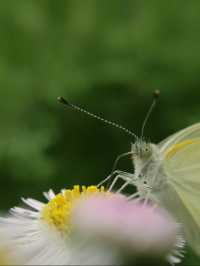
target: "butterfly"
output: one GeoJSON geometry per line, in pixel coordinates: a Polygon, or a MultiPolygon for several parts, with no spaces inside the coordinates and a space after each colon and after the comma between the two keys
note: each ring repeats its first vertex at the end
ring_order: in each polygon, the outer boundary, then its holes
{"type": "MultiPolygon", "coordinates": [[[[167,138],[158,144],[146,142],[142,137],[139,138],[133,133],[127,129],[117,124],[90,113],[81,108],[67,102],[64,98],[59,98],[60,102],[87,114],[104,122],[119,128],[134,136],[136,140],[131,145],[131,151],[118,157],[117,162],[122,156],[130,155],[135,169],[133,173],[116,170],[99,184],[100,185],[115,176],[109,188],[110,191],[114,190],[116,182],[121,178],[124,182],[116,192],[121,193],[128,186],[132,185],[136,188],[136,192],[130,195],[129,199],[138,198],[145,201],[150,201],[157,204],[162,207],[166,208],[183,226],[184,235],[187,242],[199,256],[200,254],[200,123],[195,124],[177,132],[167,138]]],[[[155,100],[149,110],[143,124],[142,134],[146,122],[155,104],[155,100]]]]}
{"type": "Polygon", "coordinates": [[[146,201],[150,200],[158,205],[166,208],[169,212],[175,216],[177,220],[182,224],[185,237],[189,245],[200,255],[200,122],[177,132],[158,144],[149,143],[139,139],[132,145],[130,154],[132,155],[132,159],[135,169],[134,174],[116,170],[115,173],[115,177],[108,190],[112,190],[118,179],[123,179],[124,183],[117,192],[120,194],[127,185],[134,185],[138,191],[129,197],[132,198],[138,197],[146,201]]]}

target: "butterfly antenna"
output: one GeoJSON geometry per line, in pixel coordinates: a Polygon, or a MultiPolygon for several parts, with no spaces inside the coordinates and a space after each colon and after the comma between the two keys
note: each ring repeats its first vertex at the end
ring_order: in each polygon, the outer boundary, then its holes
{"type": "Polygon", "coordinates": [[[71,103],[70,103],[62,97],[58,97],[57,99],[59,103],[63,104],[63,105],[71,108],[80,112],[84,113],[89,116],[95,119],[99,120],[105,124],[108,124],[123,131],[127,134],[130,135],[136,139],[139,138],[133,132],[126,128],[116,123],[103,118],[84,109],[78,106],[71,103]]]}
{"type": "Polygon", "coordinates": [[[141,138],[143,138],[144,132],[145,127],[152,112],[155,106],[156,106],[157,100],[159,98],[160,92],[159,90],[155,90],[153,93],[153,101],[147,113],[142,125],[141,134],[141,138]]]}

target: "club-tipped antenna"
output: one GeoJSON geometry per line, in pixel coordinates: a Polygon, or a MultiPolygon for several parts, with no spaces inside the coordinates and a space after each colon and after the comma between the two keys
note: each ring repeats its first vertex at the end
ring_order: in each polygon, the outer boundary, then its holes
{"type": "Polygon", "coordinates": [[[143,138],[144,132],[145,127],[152,112],[155,106],[156,106],[157,100],[159,98],[160,92],[159,90],[155,90],[153,93],[153,101],[146,115],[142,125],[141,134],[141,138],[143,138]]]}
{"type": "Polygon", "coordinates": [[[133,133],[133,132],[126,128],[116,123],[103,118],[102,117],[92,113],[78,106],[68,102],[65,98],[61,97],[58,97],[57,99],[59,103],[63,104],[64,105],[80,112],[84,113],[89,116],[95,119],[99,120],[104,123],[110,125],[123,131],[127,134],[130,135],[136,139],[138,138],[136,134],[133,133]]]}

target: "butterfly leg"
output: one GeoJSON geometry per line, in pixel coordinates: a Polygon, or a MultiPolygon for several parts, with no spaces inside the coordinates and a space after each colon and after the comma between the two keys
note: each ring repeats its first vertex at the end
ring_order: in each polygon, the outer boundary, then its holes
{"type": "Polygon", "coordinates": [[[122,174],[120,175],[129,176],[129,178],[131,178],[133,174],[130,174],[130,173],[118,170],[116,170],[113,172],[99,183],[98,183],[97,187],[101,186],[102,185],[114,176],[117,175],[122,174]]]}
{"type": "Polygon", "coordinates": [[[128,200],[133,200],[131,199],[137,198],[136,202],[137,201],[139,201],[144,200],[142,201],[144,205],[148,204],[149,200],[151,201],[151,199],[150,195],[144,196],[146,197],[142,196],[138,191],[134,193],[128,197],[128,200]]]}
{"type": "Polygon", "coordinates": [[[117,192],[119,193],[120,192],[129,184],[134,184],[134,174],[127,173],[120,171],[119,172],[115,178],[114,179],[112,183],[109,188],[109,191],[111,191],[118,180],[121,179],[124,181],[126,182],[124,183],[117,192]]]}
{"type": "Polygon", "coordinates": [[[138,201],[141,200],[139,192],[137,192],[133,193],[130,197],[129,195],[128,200],[131,200],[137,198],[138,201]]]}
{"type": "Polygon", "coordinates": [[[116,169],[117,165],[121,158],[122,159],[124,157],[135,154],[131,151],[126,153],[121,154],[117,157],[115,161],[110,175],[103,180],[97,185],[98,187],[105,183],[107,181],[116,174],[120,172],[126,173],[125,172],[117,170],[116,169]]]}
{"type": "Polygon", "coordinates": [[[104,179],[99,183],[98,182],[97,187],[100,187],[102,185],[112,177],[112,175],[110,175],[104,179]]]}
{"type": "Polygon", "coordinates": [[[145,205],[150,204],[152,207],[153,208],[159,207],[157,206],[159,205],[157,199],[153,196],[151,192],[148,192],[145,196],[141,196],[140,194],[140,199],[143,199],[143,204],[145,205]]]}
{"type": "Polygon", "coordinates": [[[117,191],[117,193],[121,193],[129,184],[133,184],[132,185],[134,184],[136,179],[134,175],[135,174],[129,174],[127,175],[126,176],[126,181],[117,191]]]}
{"type": "Polygon", "coordinates": [[[99,183],[98,182],[97,187],[101,186],[102,185],[110,179],[116,174],[118,174],[118,171],[115,171],[112,173],[104,179],[99,183]]]}
{"type": "Polygon", "coordinates": [[[127,156],[135,154],[132,152],[134,151],[129,151],[131,152],[124,153],[119,155],[116,159],[113,166],[112,170],[111,174],[112,173],[116,170],[117,166],[117,165],[120,160],[121,159],[127,156]]]}
{"type": "Polygon", "coordinates": [[[144,203],[143,201],[144,205],[147,205],[149,201],[149,195],[147,193],[147,195],[144,199],[144,203]]]}

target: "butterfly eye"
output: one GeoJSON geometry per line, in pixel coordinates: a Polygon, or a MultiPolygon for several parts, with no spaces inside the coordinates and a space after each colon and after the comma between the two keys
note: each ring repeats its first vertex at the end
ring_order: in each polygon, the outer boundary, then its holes
{"type": "Polygon", "coordinates": [[[146,146],[145,148],[144,146],[143,152],[144,156],[149,156],[151,153],[151,147],[150,146],[146,146]]]}

